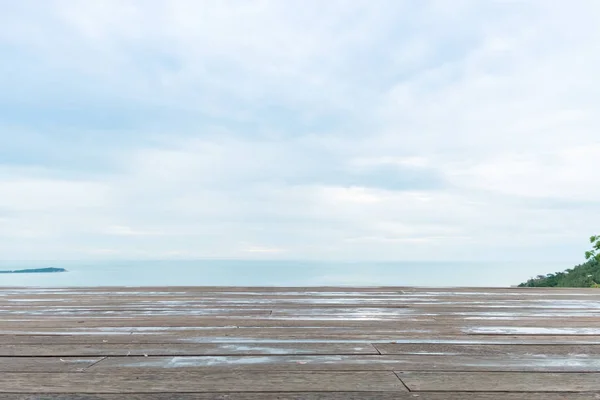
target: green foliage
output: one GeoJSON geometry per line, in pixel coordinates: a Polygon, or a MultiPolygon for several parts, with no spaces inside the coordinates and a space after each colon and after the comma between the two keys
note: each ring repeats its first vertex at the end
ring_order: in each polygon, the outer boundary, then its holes
{"type": "Polygon", "coordinates": [[[590,242],[593,248],[589,251],[586,251],[585,255],[587,262],[570,269],[552,274],[544,275],[539,275],[535,278],[530,279],[526,282],[520,284],[519,287],[591,287],[600,288],[600,235],[595,235],[590,237],[590,242]]]}
{"type": "Polygon", "coordinates": [[[519,287],[597,287],[600,283],[600,262],[595,258],[585,263],[564,271],[546,275],[540,275],[535,278],[530,279],[526,282],[520,284],[519,287]]]}
{"type": "Polygon", "coordinates": [[[590,251],[586,251],[585,256],[587,261],[588,260],[595,259],[596,261],[600,261],[600,235],[595,235],[590,237],[590,243],[592,244],[592,248],[590,251]]]}

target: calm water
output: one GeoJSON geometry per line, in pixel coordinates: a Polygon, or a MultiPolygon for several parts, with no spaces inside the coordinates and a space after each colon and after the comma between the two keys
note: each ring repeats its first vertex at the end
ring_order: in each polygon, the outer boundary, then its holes
{"type": "Polygon", "coordinates": [[[171,286],[194,285],[251,286],[307,286],[340,285],[375,286],[384,285],[407,286],[508,286],[515,285],[535,275],[564,270],[568,265],[497,263],[406,262],[388,263],[372,262],[348,263],[284,261],[143,261],[101,262],[12,262],[0,261],[0,270],[48,267],[63,267],[69,271],[65,273],[45,274],[0,274],[0,286],[171,286]]]}

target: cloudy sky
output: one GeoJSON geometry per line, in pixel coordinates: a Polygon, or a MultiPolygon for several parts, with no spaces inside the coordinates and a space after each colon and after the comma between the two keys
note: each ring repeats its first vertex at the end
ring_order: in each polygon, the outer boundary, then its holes
{"type": "Polygon", "coordinates": [[[582,261],[588,235],[600,231],[600,79],[600,4],[594,0],[558,1],[360,1],[105,0],[94,2],[79,0],[0,0],[0,259],[262,258],[344,260],[453,260],[582,261]]]}

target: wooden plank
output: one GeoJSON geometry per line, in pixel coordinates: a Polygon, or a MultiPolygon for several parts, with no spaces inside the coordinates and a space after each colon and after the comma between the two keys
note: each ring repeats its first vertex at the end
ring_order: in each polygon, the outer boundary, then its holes
{"type": "Polygon", "coordinates": [[[97,311],[109,316],[118,312],[136,312],[148,311],[148,316],[161,311],[166,313],[183,309],[196,311],[199,315],[218,314],[222,311],[234,313],[245,310],[266,311],[274,310],[280,316],[298,309],[309,314],[313,309],[331,312],[357,310],[387,311],[402,314],[413,310],[415,316],[440,312],[445,317],[460,319],[467,317],[501,317],[513,315],[527,315],[543,317],[547,314],[551,314],[585,317],[595,308],[596,302],[588,306],[582,303],[580,307],[563,307],[558,304],[555,308],[532,304],[529,308],[526,302],[511,305],[507,308],[504,303],[470,306],[468,301],[458,304],[435,301],[428,303],[393,302],[365,299],[361,302],[349,302],[345,301],[335,302],[328,298],[321,302],[301,302],[304,298],[294,301],[274,299],[255,303],[253,299],[247,299],[216,301],[189,302],[185,300],[169,300],[169,302],[182,304],[162,304],[154,303],[150,300],[138,301],[92,301],[75,298],[69,301],[59,300],[50,302],[24,298],[22,302],[0,303],[2,313],[18,315],[41,315],[40,312],[47,311],[52,315],[68,315],[73,312],[89,313],[97,311]]]}
{"type": "Polygon", "coordinates": [[[170,286],[166,288],[163,286],[144,286],[136,287],[130,286],[124,287],[102,286],[64,288],[41,289],[24,286],[0,287],[2,290],[40,290],[44,291],[51,290],[88,291],[100,291],[113,290],[118,292],[135,290],[152,292],[168,290],[172,292],[183,292],[187,293],[204,292],[219,292],[223,291],[236,292],[249,292],[316,291],[329,292],[336,291],[345,292],[349,290],[364,293],[388,291],[417,292],[427,291],[446,292],[462,292],[521,293],[525,292],[532,293],[538,293],[547,291],[556,292],[589,292],[593,293],[595,289],[581,288],[531,288],[497,287],[438,287],[384,286],[368,286],[364,287],[360,286],[349,287],[329,286],[288,286],[284,287],[264,286],[170,286]]]}
{"type": "Polygon", "coordinates": [[[169,344],[103,344],[39,345],[0,345],[0,357],[12,357],[54,356],[58,357],[97,356],[164,356],[181,355],[196,356],[205,355],[210,356],[243,355],[280,355],[309,354],[315,355],[380,354],[371,344],[341,343],[300,343],[280,344],[224,343],[220,344],[206,343],[192,344],[185,343],[169,344]]]}
{"type": "Polygon", "coordinates": [[[600,395],[592,393],[492,393],[478,393],[458,392],[434,393],[372,392],[277,392],[244,393],[138,393],[116,394],[55,394],[51,393],[25,394],[0,394],[0,400],[596,400],[600,399],[600,395]]]}
{"type": "Polygon", "coordinates": [[[281,344],[288,345],[322,343],[320,344],[351,343],[359,344],[376,343],[431,344],[456,344],[481,345],[486,344],[539,345],[552,344],[575,345],[600,345],[600,336],[586,336],[582,337],[546,335],[542,336],[528,335],[524,336],[512,335],[490,335],[481,337],[466,335],[440,335],[416,334],[412,335],[396,334],[378,334],[377,327],[372,327],[372,332],[360,331],[355,334],[353,330],[341,331],[329,329],[277,329],[245,328],[195,332],[191,334],[148,334],[140,333],[107,335],[97,331],[92,331],[93,334],[59,335],[24,334],[20,335],[0,335],[0,352],[5,345],[67,345],[84,344],[88,345],[103,344],[176,344],[185,343],[192,344],[215,343],[241,343],[262,345],[281,344]]]}
{"type": "Polygon", "coordinates": [[[104,357],[90,358],[75,358],[69,357],[57,358],[20,358],[2,357],[0,360],[0,372],[53,372],[57,373],[72,372],[81,372],[102,360],[104,357]]]}
{"type": "Polygon", "coordinates": [[[490,308],[499,313],[525,312],[529,310],[534,313],[555,312],[559,310],[576,313],[582,310],[590,310],[595,307],[600,298],[564,298],[517,299],[497,298],[476,299],[470,298],[446,298],[436,297],[416,299],[409,297],[368,297],[364,296],[348,297],[336,297],[330,296],[318,297],[313,295],[269,297],[265,295],[248,297],[243,296],[182,298],[173,296],[158,298],[141,296],[128,298],[110,295],[93,298],[83,296],[53,297],[34,295],[20,298],[12,297],[2,297],[0,292],[0,307],[7,310],[24,310],[28,307],[39,309],[54,307],[67,310],[92,308],[102,310],[109,310],[114,307],[120,309],[174,309],[184,307],[210,310],[219,308],[232,309],[267,309],[275,305],[283,311],[292,308],[307,310],[313,307],[328,309],[341,308],[382,308],[398,310],[412,308],[427,310],[434,308],[456,311],[466,308],[478,313],[490,308]]]}
{"type": "Polygon", "coordinates": [[[308,294],[293,296],[271,296],[264,294],[257,296],[236,296],[230,295],[215,297],[198,296],[194,297],[165,296],[161,297],[145,296],[123,297],[108,292],[104,296],[92,297],[75,295],[65,296],[48,296],[35,294],[21,297],[0,294],[0,307],[8,309],[25,309],[29,306],[35,308],[57,307],[66,309],[73,308],[85,309],[89,307],[108,310],[112,307],[137,309],[142,308],[154,309],[187,307],[192,308],[268,308],[275,304],[284,309],[296,307],[307,310],[312,307],[325,308],[341,308],[354,307],[399,309],[406,308],[421,308],[426,310],[433,307],[455,311],[466,307],[474,311],[494,308],[496,312],[511,313],[517,311],[521,312],[529,309],[536,313],[545,311],[552,312],[559,310],[576,312],[585,309],[593,309],[600,297],[587,296],[578,298],[563,296],[559,298],[549,296],[537,298],[497,297],[489,296],[479,299],[468,297],[431,297],[421,298],[401,296],[388,297],[382,296],[320,296],[308,294]]]}
{"type": "Polygon", "coordinates": [[[0,335],[8,336],[17,335],[82,335],[99,334],[116,335],[139,334],[189,336],[202,336],[213,335],[216,330],[230,331],[232,333],[251,332],[252,328],[258,334],[254,337],[269,336],[276,336],[282,333],[290,332],[295,328],[303,335],[312,332],[326,337],[337,328],[338,332],[348,334],[376,335],[376,339],[399,340],[407,337],[422,338],[433,338],[443,336],[467,336],[474,340],[501,336],[563,336],[575,339],[586,339],[600,342],[600,327],[579,327],[568,323],[568,327],[555,327],[551,326],[537,327],[516,326],[512,327],[490,327],[488,331],[472,331],[458,325],[458,326],[411,325],[402,321],[395,322],[396,328],[393,324],[373,323],[362,323],[338,321],[325,322],[285,321],[253,320],[249,319],[244,321],[223,319],[219,321],[205,319],[193,324],[178,325],[175,321],[162,326],[162,321],[150,321],[146,325],[132,327],[125,323],[116,327],[81,324],[76,327],[65,327],[61,322],[45,321],[42,327],[17,325],[8,327],[0,326],[0,335]]]}
{"type": "Polygon", "coordinates": [[[553,344],[541,345],[519,344],[490,345],[460,344],[437,344],[433,343],[419,344],[389,343],[377,343],[373,345],[378,349],[381,354],[394,355],[416,355],[455,356],[522,356],[526,355],[535,356],[564,356],[575,355],[596,356],[600,355],[600,345],[581,345],[553,344]]]}
{"type": "Polygon", "coordinates": [[[281,400],[290,396],[289,390],[327,390],[313,396],[338,395],[335,390],[367,390],[373,392],[351,393],[344,398],[391,398],[452,399],[580,399],[574,393],[552,396],[546,394],[494,392],[479,386],[473,393],[464,393],[492,375],[501,382],[519,376],[525,386],[537,375],[541,381],[533,384],[532,390],[546,391],[549,372],[570,372],[569,377],[592,376],[600,370],[600,323],[595,315],[600,303],[599,290],[494,289],[354,288],[88,288],[59,290],[0,290],[0,391],[19,386],[30,392],[84,391],[93,394],[110,385],[115,394],[124,391],[144,396],[153,391],[195,393],[215,389],[208,399],[230,390],[253,391],[256,395],[235,392],[240,399],[269,399],[268,391],[281,400]],[[408,393],[392,371],[403,371],[408,376],[450,375],[455,378],[453,391],[408,393]],[[71,356],[102,361],[84,368],[67,369],[59,359],[71,356]],[[469,381],[456,373],[485,377],[469,381]]]}
{"type": "Polygon", "coordinates": [[[399,287],[369,288],[342,288],[336,287],[324,288],[260,288],[256,287],[246,288],[226,288],[222,287],[206,288],[172,288],[122,288],[108,287],[106,288],[86,288],[66,289],[62,291],[24,288],[17,290],[13,288],[4,288],[0,290],[14,296],[51,295],[63,297],[67,294],[79,297],[93,296],[97,298],[102,297],[107,293],[119,297],[135,295],[135,297],[147,296],[153,298],[160,296],[191,298],[196,298],[204,296],[223,297],[244,296],[249,297],[253,294],[259,296],[306,295],[315,296],[319,295],[326,296],[336,295],[344,296],[350,293],[357,295],[366,295],[376,297],[382,297],[390,294],[403,296],[409,298],[426,296],[432,298],[455,298],[460,297],[472,300],[485,298],[490,300],[503,299],[532,300],[539,296],[550,298],[585,298],[598,299],[598,293],[592,289],[567,289],[547,288],[536,290],[516,289],[480,288],[469,289],[465,288],[451,288],[447,289],[433,288],[403,288],[399,287]]]}
{"type": "Polygon", "coordinates": [[[508,357],[500,356],[472,356],[468,357],[424,356],[384,356],[362,355],[325,355],[313,356],[297,355],[293,356],[271,355],[261,356],[201,356],[193,357],[187,356],[165,357],[110,357],[93,366],[87,371],[112,371],[119,370],[140,372],[162,370],[198,370],[211,371],[220,370],[271,371],[392,371],[396,370],[409,371],[485,371],[504,372],[508,371],[531,372],[600,372],[600,358],[560,356],[535,357],[529,356],[508,357]]]}
{"type": "Polygon", "coordinates": [[[393,302],[399,301],[430,304],[434,301],[439,299],[445,303],[459,303],[468,300],[477,305],[486,305],[480,301],[512,303],[529,302],[536,304],[546,301],[560,302],[570,300],[599,300],[600,296],[595,292],[587,292],[560,293],[546,290],[536,294],[526,295],[522,292],[504,293],[496,293],[484,291],[479,295],[463,292],[450,292],[424,291],[409,293],[402,293],[382,291],[378,292],[363,292],[350,288],[346,291],[330,292],[309,290],[304,292],[278,291],[269,292],[263,291],[238,292],[232,291],[187,293],[169,292],[146,292],[142,291],[120,292],[112,288],[107,290],[95,292],[75,291],[54,292],[32,291],[13,291],[0,289],[0,304],[9,303],[13,300],[18,303],[24,300],[33,299],[50,302],[64,299],[66,301],[77,298],[92,302],[96,301],[113,302],[121,300],[126,301],[143,301],[148,300],[161,301],[167,299],[172,299],[191,302],[233,300],[246,298],[260,300],[280,299],[293,301],[303,298],[309,298],[328,303],[327,299],[338,300],[362,302],[366,300],[383,300],[387,299],[393,302]]]}
{"type": "Polygon", "coordinates": [[[406,388],[393,372],[357,372],[279,373],[241,372],[209,373],[176,372],[117,374],[95,373],[76,374],[70,373],[0,373],[0,392],[19,393],[140,393],[165,392],[177,393],[182,392],[240,392],[283,391],[302,391],[308,388],[315,391],[367,391],[383,391],[406,392],[406,388]]]}
{"type": "Polygon", "coordinates": [[[83,317],[79,320],[53,320],[49,319],[26,321],[8,321],[0,322],[0,334],[10,334],[15,331],[26,333],[33,331],[74,331],[85,328],[95,328],[108,329],[114,327],[151,328],[155,327],[172,328],[184,327],[209,328],[219,327],[223,328],[230,327],[249,327],[273,328],[287,327],[291,328],[314,327],[360,328],[368,330],[375,324],[382,329],[390,331],[395,330],[399,333],[425,333],[431,330],[439,332],[463,333],[450,325],[437,325],[430,323],[404,321],[402,327],[398,327],[398,321],[370,321],[346,320],[342,318],[327,320],[310,320],[294,319],[280,320],[264,318],[197,317],[199,318],[182,316],[178,318],[158,318],[105,320],[95,319],[87,319],[83,317]]]}
{"type": "Polygon", "coordinates": [[[419,294],[426,293],[488,296],[509,294],[525,297],[529,295],[571,295],[575,296],[585,294],[597,296],[597,292],[592,288],[511,288],[489,287],[451,287],[445,288],[429,287],[386,286],[378,287],[372,286],[368,287],[310,286],[286,287],[262,286],[171,286],[167,287],[156,286],[132,287],[96,286],[94,287],[47,288],[15,287],[0,287],[0,291],[23,294],[40,293],[51,294],[70,293],[89,294],[110,292],[120,294],[140,293],[150,295],[159,295],[165,293],[170,295],[195,296],[206,294],[246,294],[258,293],[258,295],[273,293],[342,293],[350,293],[379,295],[383,294],[419,294]]]}
{"type": "Polygon", "coordinates": [[[59,332],[77,331],[89,328],[105,329],[116,328],[135,330],[150,329],[158,327],[175,330],[183,328],[194,328],[198,330],[206,328],[229,328],[236,327],[253,328],[279,328],[333,327],[343,329],[350,328],[368,330],[376,327],[380,330],[395,331],[399,334],[416,334],[469,335],[554,335],[577,336],[587,335],[600,336],[600,322],[595,318],[580,319],[567,317],[542,319],[527,321],[518,320],[496,321],[469,321],[446,319],[433,319],[413,318],[409,315],[393,318],[362,318],[358,312],[357,317],[342,313],[336,316],[315,314],[313,318],[294,317],[292,313],[285,319],[270,317],[266,313],[262,316],[242,315],[238,316],[218,315],[199,316],[185,315],[166,317],[161,315],[130,318],[96,318],[83,315],[78,318],[66,318],[34,317],[27,319],[18,318],[14,319],[3,317],[0,321],[0,334],[29,333],[38,331],[59,332]],[[565,321],[570,322],[566,326],[565,321]]]}
{"type": "Polygon", "coordinates": [[[449,392],[455,391],[484,392],[584,392],[600,391],[600,374],[596,373],[513,373],[457,372],[398,372],[398,376],[412,392],[426,391],[449,392]]]}

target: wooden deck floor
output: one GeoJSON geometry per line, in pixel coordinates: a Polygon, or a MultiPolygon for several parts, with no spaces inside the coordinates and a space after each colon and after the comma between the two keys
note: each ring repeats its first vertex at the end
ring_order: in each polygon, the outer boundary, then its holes
{"type": "Polygon", "coordinates": [[[353,288],[185,288],[0,289],[0,399],[159,400],[176,399],[281,400],[285,399],[438,400],[600,400],[600,290],[353,288]]]}

